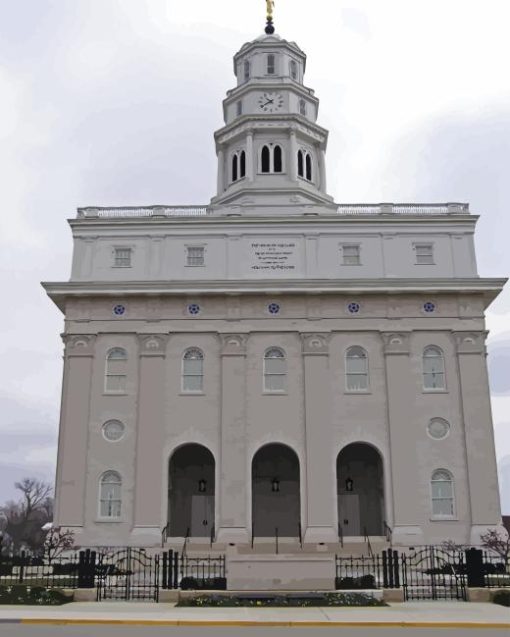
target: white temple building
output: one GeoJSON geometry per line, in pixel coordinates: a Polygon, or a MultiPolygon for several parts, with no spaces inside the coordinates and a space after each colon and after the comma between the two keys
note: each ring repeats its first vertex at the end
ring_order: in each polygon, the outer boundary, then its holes
{"type": "Polygon", "coordinates": [[[485,530],[502,525],[486,362],[484,311],[500,292],[506,280],[478,277],[473,238],[478,217],[464,204],[336,204],[327,192],[326,165],[327,131],[318,124],[319,98],[304,83],[306,56],[297,44],[269,32],[244,45],[234,57],[235,84],[223,102],[225,125],[214,134],[218,161],[217,191],[208,205],[118,208],[82,207],[70,222],[74,244],[71,280],[44,284],[45,290],[65,316],[63,385],[57,471],[55,525],[73,529],[79,545],[171,546],[189,537],[191,542],[242,546],[273,541],[334,548],[366,541],[404,546],[438,543],[446,539],[476,544],[485,530]]]}

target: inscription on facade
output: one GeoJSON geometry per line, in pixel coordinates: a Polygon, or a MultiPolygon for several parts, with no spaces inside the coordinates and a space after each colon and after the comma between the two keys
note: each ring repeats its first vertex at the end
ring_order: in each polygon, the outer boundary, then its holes
{"type": "Polygon", "coordinates": [[[283,240],[281,241],[254,241],[250,243],[251,251],[251,271],[256,272],[295,271],[297,266],[297,247],[295,242],[283,240]]]}

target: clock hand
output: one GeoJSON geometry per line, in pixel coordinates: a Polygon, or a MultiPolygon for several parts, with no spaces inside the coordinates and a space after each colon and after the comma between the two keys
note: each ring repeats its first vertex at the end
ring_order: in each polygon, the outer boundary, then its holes
{"type": "Polygon", "coordinates": [[[268,105],[269,104],[273,104],[274,100],[269,100],[263,104],[262,107],[264,107],[268,105]]]}

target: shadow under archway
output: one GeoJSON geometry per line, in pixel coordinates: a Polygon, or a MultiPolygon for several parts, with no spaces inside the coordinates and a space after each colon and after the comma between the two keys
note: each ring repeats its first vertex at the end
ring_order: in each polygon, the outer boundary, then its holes
{"type": "Polygon", "coordinates": [[[260,448],[253,457],[252,464],[252,521],[255,537],[274,537],[276,528],[280,537],[295,537],[299,536],[300,512],[300,470],[299,459],[296,453],[288,446],[280,443],[271,443],[260,448]]]}
{"type": "Polygon", "coordinates": [[[211,531],[214,525],[215,507],[215,460],[211,452],[205,446],[195,443],[190,443],[182,446],[173,453],[169,461],[168,511],[169,537],[185,537],[188,532],[191,537],[210,537],[211,531]]]}

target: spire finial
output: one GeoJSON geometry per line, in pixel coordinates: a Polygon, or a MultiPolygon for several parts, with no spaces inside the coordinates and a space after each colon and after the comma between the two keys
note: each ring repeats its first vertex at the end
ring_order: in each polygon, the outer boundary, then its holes
{"type": "Polygon", "coordinates": [[[265,33],[269,35],[274,33],[275,29],[273,23],[273,11],[275,3],[274,0],[266,0],[267,10],[267,16],[266,14],[267,21],[265,29],[265,33]]]}

